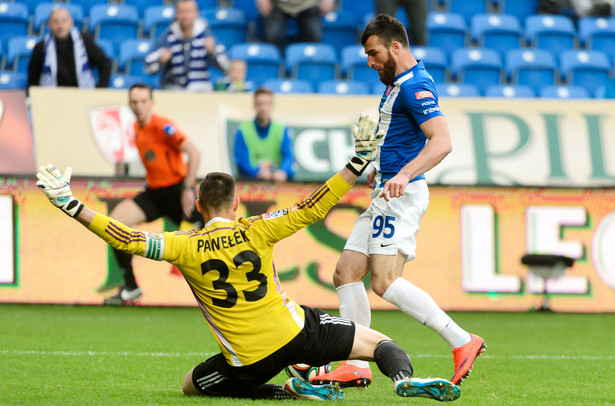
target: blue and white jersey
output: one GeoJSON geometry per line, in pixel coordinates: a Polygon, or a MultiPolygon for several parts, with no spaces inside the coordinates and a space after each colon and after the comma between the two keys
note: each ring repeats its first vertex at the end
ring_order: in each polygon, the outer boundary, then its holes
{"type": "MultiPolygon", "coordinates": [[[[422,123],[436,116],[443,115],[438,104],[438,98],[433,80],[425,68],[423,62],[419,61],[416,65],[395,77],[393,85],[387,87],[382,97],[379,109],[379,119],[378,130],[383,129],[386,135],[381,142],[376,158],[373,162],[376,171],[375,188],[382,187],[384,183],[396,175],[404,166],[418,155],[425,145],[427,139],[420,128],[422,123]]],[[[411,180],[425,179],[424,173],[411,180]]]]}

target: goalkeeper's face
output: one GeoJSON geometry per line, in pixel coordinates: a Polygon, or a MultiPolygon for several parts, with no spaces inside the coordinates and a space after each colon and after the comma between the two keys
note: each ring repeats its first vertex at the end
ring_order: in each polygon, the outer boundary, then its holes
{"type": "Polygon", "coordinates": [[[140,125],[145,125],[150,120],[154,104],[151,93],[149,89],[141,88],[135,88],[130,91],[129,96],[129,106],[131,109],[140,125]]]}

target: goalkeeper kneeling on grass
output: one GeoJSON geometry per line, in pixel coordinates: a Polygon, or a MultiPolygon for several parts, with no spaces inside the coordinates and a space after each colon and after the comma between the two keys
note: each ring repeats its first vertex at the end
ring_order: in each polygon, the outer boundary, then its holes
{"type": "Polygon", "coordinates": [[[180,270],[192,290],[222,352],[191,368],[183,380],[183,392],[188,395],[220,396],[259,399],[305,398],[310,399],[342,399],[343,394],[340,388],[332,385],[313,385],[300,378],[291,378],[283,385],[266,384],[289,364],[303,363],[318,366],[337,360],[358,359],[376,362],[381,372],[393,380],[395,393],[404,397],[424,397],[442,401],[456,400],[460,395],[459,387],[441,378],[425,379],[413,378],[413,369],[408,355],[394,342],[383,334],[345,319],[327,314],[318,309],[299,305],[285,294],[275,271],[273,260],[273,248],[276,242],[323,218],[327,212],[349,189],[374,158],[383,132],[376,132],[376,123],[370,115],[362,114],[358,123],[352,127],[356,153],[341,171],[303,200],[288,208],[248,218],[235,218],[239,204],[234,178],[226,173],[211,172],[200,185],[197,206],[205,219],[205,227],[187,232],[169,232],[154,234],[137,231],[86,207],[72,195],[70,188],[70,167],[63,176],[53,165],[39,168],[37,184],[53,204],[81,223],[116,249],[160,261],[168,261],[180,270]]]}

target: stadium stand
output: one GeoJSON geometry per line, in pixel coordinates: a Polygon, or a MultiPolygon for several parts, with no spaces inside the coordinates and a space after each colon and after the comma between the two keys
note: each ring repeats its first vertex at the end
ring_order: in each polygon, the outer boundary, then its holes
{"type": "Polygon", "coordinates": [[[335,50],[332,45],[319,43],[296,43],[289,45],[286,49],[285,54],[287,74],[292,78],[308,80],[315,89],[320,81],[337,79],[339,66],[335,50]]]}
{"type": "Polygon", "coordinates": [[[28,69],[28,65],[33,48],[40,39],[38,37],[31,36],[10,38],[8,45],[7,66],[12,67],[13,71],[27,74],[28,69]]]}
{"type": "Polygon", "coordinates": [[[35,7],[33,23],[33,34],[38,35],[45,35],[48,31],[46,24],[50,14],[55,7],[62,7],[67,9],[74,21],[75,27],[81,30],[83,29],[85,19],[83,10],[80,5],[71,3],[58,3],[44,2],[42,3],[38,3],[35,7]]]}
{"type": "Polygon", "coordinates": [[[536,93],[542,86],[555,84],[557,71],[557,67],[555,59],[551,53],[545,50],[537,49],[518,49],[510,50],[506,55],[506,72],[509,79],[512,84],[531,86],[536,93]]]}
{"type": "Polygon", "coordinates": [[[242,59],[246,61],[247,69],[246,80],[251,81],[255,86],[259,86],[268,79],[273,78],[278,78],[283,70],[281,56],[277,47],[271,44],[263,43],[240,43],[232,46],[229,52],[230,59],[242,59]]]}
{"type": "Polygon", "coordinates": [[[277,93],[314,93],[314,88],[311,82],[307,80],[301,79],[292,79],[270,79],[265,82],[263,86],[268,88],[277,93]]]}
{"type": "Polygon", "coordinates": [[[442,83],[436,84],[436,89],[440,97],[478,97],[481,95],[479,89],[475,86],[470,84],[460,83],[446,83],[442,83]]]}
{"type": "Polygon", "coordinates": [[[508,50],[520,48],[522,38],[522,32],[520,22],[515,16],[498,14],[480,14],[472,16],[470,29],[472,41],[479,47],[493,49],[499,52],[503,56],[508,50]]]}
{"type": "Polygon", "coordinates": [[[430,13],[427,20],[428,42],[430,46],[439,47],[449,54],[455,50],[465,46],[467,29],[465,21],[462,15],[451,13],[430,13]]]}
{"type": "Polygon", "coordinates": [[[321,42],[332,45],[336,50],[339,56],[343,48],[349,44],[357,44],[359,20],[355,16],[354,12],[345,10],[340,10],[327,13],[322,19],[322,38],[321,42]]]}
{"type": "Polygon", "coordinates": [[[329,81],[324,81],[319,83],[317,89],[318,93],[327,94],[354,95],[363,95],[370,94],[370,90],[366,84],[362,82],[349,80],[331,80],[329,81]]]}
{"type": "Polygon", "coordinates": [[[143,36],[154,39],[160,35],[168,26],[173,20],[175,16],[175,10],[173,6],[167,5],[161,6],[152,6],[148,7],[144,10],[143,27],[143,36]]]}
{"type": "Polygon", "coordinates": [[[28,10],[27,6],[25,4],[9,2],[0,2],[0,39],[4,48],[6,49],[8,45],[8,40],[11,38],[23,36],[27,36],[30,22],[28,10]]]}
{"type": "Polygon", "coordinates": [[[594,95],[597,88],[604,85],[608,79],[609,74],[612,70],[612,64],[606,55],[599,51],[573,50],[563,51],[561,55],[560,70],[562,81],[568,84],[585,88],[590,95],[594,95]]]}
{"type": "Polygon", "coordinates": [[[113,42],[115,52],[119,53],[120,45],[124,39],[137,38],[140,26],[138,14],[136,7],[122,4],[102,4],[100,5],[94,5],[90,10],[90,22],[89,29],[94,35],[95,39],[107,39],[113,42]]]}
{"type": "Polygon", "coordinates": [[[582,46],[588,49],[600,51],[606,53],[612,60],[615,59],[615,18],[584,17],[579,20],[579,40],[582,46]]]}
{"type": "Polygon", "coordinates": [[[451,62],[452,77],[463,83],[475,85],[482,93],[488,86],[501,83],[502,70],[503,66],[500,55],[494,50],[482,48],[463,48],[453,51],[451,62]]]}
{"type": "Polygon", "coordinates": [[[448,80],[448,70],[449,62],[446,53],[441,48],[433,47],[413,47],[412,51],[415,58],[422,61],[436,83],[443,82],[448,80]]]}
{"type": "Polygon", "coordinates": [[[247,22],[244,14],[240,9],[232,8],[214,8],[201,11],[201,15],[208,21],[212,32],[218,43],[222,44],[228,49],[233,45],[239,43],[245,43],[247,40],[247,22]]]}
{"type": "Polygon", "coordinates": [[[0,71],[0,89],[7,90],[26,89],[27,85],[27,74],[22,72],[6,71],[0,71]]]}
{"type": "Polygon", "coordinates": [[[541,88],[540,93],[541,98],[571,99],[578,99],[589,98],[590,96],[586,89],[582,87],[578,86],[554,85],[549,85],[541,88]]]}
{"type": "Polygon", "coordinates": [[[492,85],[487,88],[485,92],[485,97],[500,98],[532,98],[536,97],[536,93],[532,87],[521,85],[492,85]]]}
{"type": "Polygon", "coordinates": [[[153,43],[152,40],[147,40],[129,39],[124,41],[123,41],[120,47],[119,62],[119,70],[127,75],[139,76],[143,76],[147,74],[145,70],[145,58],[149,52],[153,43]]]}
{"type": "Polygon", "coordinates": [[[449,12],[459,14],[463,16],[466,22],[466,23],[470,23],[471,19],[478,14],[483,14],[487,12],[488,5],[486,0],[466,0],[460,1],[448,0],[448,8],[449,12]]]}
{"type": "Polygon", "coordinates": [[[499,0],[501,4],[500,9],[503,14],[515,15],[520,21],[524,21],[528,16],[536,14],[538,11],[538,0],[499,0]]]}
{"type": "Polygon", "coordinates": [[[557,58],[561,52],[571,49],[575,46],[576,31],[572,22],[568,17],[560,15],[534,15],[527,17],[525,23],[525,38],[528,45],[538,48],[547,50],[554,54],[557,58]]]}

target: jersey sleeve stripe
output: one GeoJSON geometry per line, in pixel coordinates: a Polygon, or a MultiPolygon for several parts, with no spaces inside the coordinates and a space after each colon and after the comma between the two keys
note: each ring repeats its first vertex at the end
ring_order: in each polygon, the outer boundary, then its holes
{"type": "Polygon", "coordinates": [[[315,192],[309,197],[303,200],[297,207],[302,208],[306,206],[309,208],[311,208],[326,195],[329,191],[330,190],[328,186],[324,185],[323,186],[315,192]]]}

